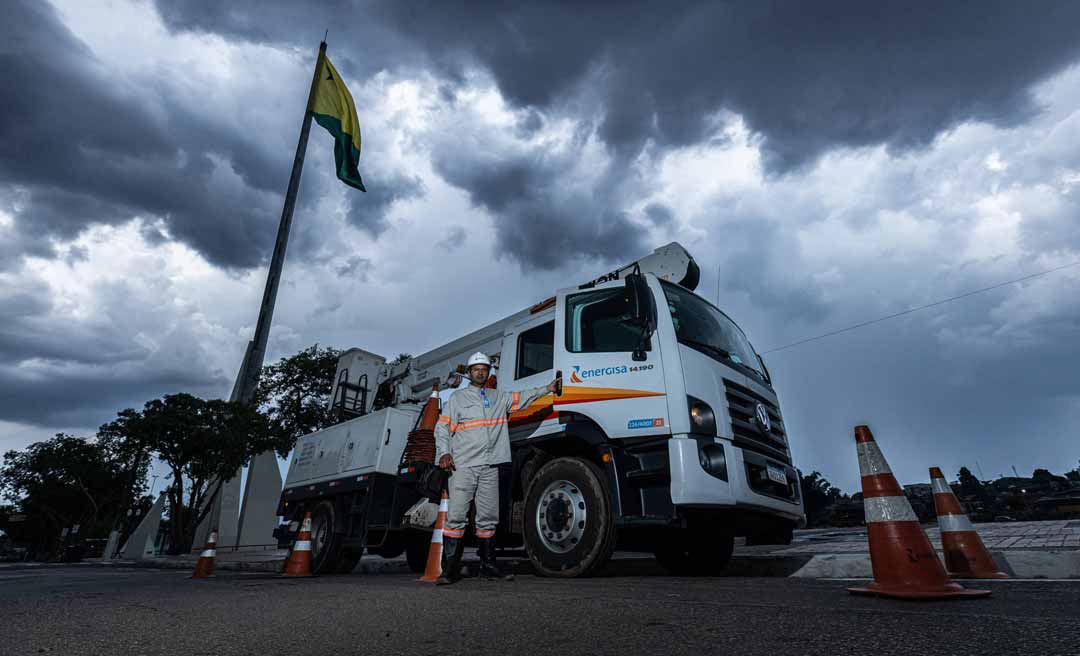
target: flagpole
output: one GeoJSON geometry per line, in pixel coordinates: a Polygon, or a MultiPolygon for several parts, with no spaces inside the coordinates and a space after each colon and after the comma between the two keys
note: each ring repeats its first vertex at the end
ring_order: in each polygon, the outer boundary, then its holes
{"type": "Polygon", "coordinates": [[[300,182],[309,135],[316,89],[323,69],[327,44],[323,41],[320,46],[307,101],[278,229],[276,241],[270,265],[252,345],[252,352],[242,373],[242,382],[239,386],[239,401],[246,404],[253,404],[264,358],[280,280],[284,262],[298,188],[300,182]]]}
{"type": "MultiPolygon", "coordinates": [[[[297,147],[285,197],[254,335],[247,348],[230,400],[253,406],[264,359],[290,232],[294,208],[304,162],[309,135],[315,94],[324,65],[327,44],[325,40],[321,42],[302,121],[297,147]]],[[[204,521],[207,529],[218,528],[222,497],[218,493],[227,481],[218,480],[214,492],[214,505],[204,521]]],[[[240,513],[236,529],[237,545],[241,542],[245,520],[250,515],[246,506],[240,513]]],[[[244,506],[248,501],[248,493],[252,488],[252,482],[256,475],[255,458],[249,464],[248,485],[243,495],[244,506]]],[[[277,475],[277,472],[260,473],[260,477],[277,475]]],[[[235,478],[240,478],[239,469],[235,478]]]]}

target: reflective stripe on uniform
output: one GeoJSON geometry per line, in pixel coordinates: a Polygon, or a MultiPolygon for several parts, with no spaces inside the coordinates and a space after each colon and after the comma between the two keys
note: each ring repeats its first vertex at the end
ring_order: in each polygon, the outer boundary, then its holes
{"type": "Polygon", "coordinates": [[[891,470],[880,450],[876,442],[857,442],[857,450],[861,476],[870,476],[880,474],[891,474],[891,470]]]}
{"type": "Polygon", "coordinates": [[[463,529],[456,529],[444,528],[442,532],[442,536],[453,538],[460,538],[464,536],[465,530],[463,529]]]}
{"type": "Polygon", "coordinates": [[[311,544],[310,540],[301,540],[303,541],[298,541],[294,544],[293,551],[311,551],[311,544]]]}
{"type": "Polygon", "coordinates": [[[515,412],[519,410],[520,400],[521,396],[519,391],[512,392],[512,397],[511,412],[515,412]]]}
{"type": "Polygon", "coordinates": [[[495,535],[495,530],[477,530],[475,534],[477,538],[490,538],[495,535]]]}
{"type": "Polygon", "coordinates": [[[503,417],[485,418],[470,420],[466,420],[455,424],[448,419],[443,423],[447,424],[451,432],[454,433],[465,430],[477,428],[484,428],[508,424],[508,418],[504,416],[503,417]]]}
{"type": "Polygon", "coordinates": [[[918,521],[917,517],[913,511],[907,499],[902,496],[897,497],[873,497],[864,499],[865,523],[884,522],[918,521]]]}
{"type": "Polygon", "coordinates": [[[950,532],[971,531],[975,530],[967,515],[955,515],[947,514],[938,516],[938,524],[941,532],[950,532]]]}
{"type": "Polygon", "coordinates": [[[932,478],[932,490],[934,494],[945,493],[954,494],[951,488],[943,478],[932,478]]]}

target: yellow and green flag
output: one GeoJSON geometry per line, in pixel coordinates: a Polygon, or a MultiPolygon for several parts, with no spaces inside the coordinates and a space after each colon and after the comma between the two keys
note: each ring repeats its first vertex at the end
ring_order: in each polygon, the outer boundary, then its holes
{"type": "Polygon", "coordinates": [[[354,101],[342,79],[328,58],[324,58],[323,71],[312,102],[311,110],[315,121],[335,137],[335,157],[337,177],[346,184],[366,192],[357,167],[361,146],[361,135],[354,101]]]}

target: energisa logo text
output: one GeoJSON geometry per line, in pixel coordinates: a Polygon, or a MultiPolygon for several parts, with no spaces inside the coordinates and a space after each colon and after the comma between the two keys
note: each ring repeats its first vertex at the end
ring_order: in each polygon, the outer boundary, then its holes
{"type": "Polygon", "coordinates": [[[629,372],[629,368],[625,365],[587,369],[582,370],[580,366],[575,365],[572,379],[576,382],[580,382],[585,379],[603,376],[625,374],[629,372]]]}

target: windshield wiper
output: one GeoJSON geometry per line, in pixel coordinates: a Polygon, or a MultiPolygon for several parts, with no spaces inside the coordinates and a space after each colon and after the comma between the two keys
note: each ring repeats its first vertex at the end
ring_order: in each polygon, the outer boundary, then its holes
{"type": "Polygon", "coordinates": [[[768,382],[767,378],[763,373],[744,363],[735,359],[729,351],[718,346],[696,340],[685,338],[678,340],[689,346],[701,349],[718,356],[729,362],[737,368],[749,372],[766,382],[768,382]]]}
{"type": "Polygon", "coordinates": [[[720,347],[707,343],[696,340],[685,338],[679,340],[688,345],[704,349],[725,359],[731,360],[732,357],[730,352],[720,347]]]}

